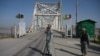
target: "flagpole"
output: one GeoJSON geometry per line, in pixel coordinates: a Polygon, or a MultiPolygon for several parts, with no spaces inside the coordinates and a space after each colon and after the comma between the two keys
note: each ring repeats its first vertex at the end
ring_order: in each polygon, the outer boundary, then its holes
{"type": "Polygon", "coordinates": [[[61,17],[60,21],[61,19],[60,24],[60,29],[63,33],[63,26],[62,22],[63,24],[62,15],[62,0],[60,0],[60,9],[61,17]]]}

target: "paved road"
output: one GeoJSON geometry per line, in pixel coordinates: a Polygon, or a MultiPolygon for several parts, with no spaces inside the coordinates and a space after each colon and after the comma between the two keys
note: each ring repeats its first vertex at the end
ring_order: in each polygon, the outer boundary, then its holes
{"type": "MultiPolygon", "coordinates": [[[[53,41],[52,39],[53,43],[54,49],[53,47],[54,50],[52,54],[54,55],[52,56],[56,55],[54,56],[81,56],[82,55],[80,49],[80,39],[70,38],[65,38],[59,37],[57,33],[56,34],[54,34],[58,36],[54,36],[53,41]]],[[[90,44],[87,55],[85,56],[100,56],[100,45],[96,44],[90,42],[90,44]]]]}
{"type": "Polygon", "coordinates": [[[43,31],[35,31],[34,33],[30,33],[23,37],[17,38],[12,38],[4,39],[0,39],[0,56],[27,56],[25,55],[32,56],[33,54],[35,55],[38,56],[36,55],[37,53],[38,52],[35,52],[40,50],[40,52],[42,48],[43,50],[44,39],[45,41],[45,36],[43,31]],[[35,50],[36,51],[34,51],[34,50],[35,50]]]}
{"type": "Polygon", "coordinates": [[[14,56],[40,56],[44,53],[42,51],[44,46],[45,40],[45,34],[42,32],[38,33],[40,34],[35,34],[38,36],[34,39],[35,40],[31,42],[26,48],[21,51],[16,55],[14,56]]]}
{"type": "MultiPolygon", "coordinates": [[[[44,31],[39,31],[32,33],[25,36],[26,37],[11,39],[4,39],[0,40],[0,56],[42,56],[45,45],[45,35],[44,31]]],[[[80,43],[79,39],[69,38],[62,38],[61,35],[56,32],[53,33],[54,37],[52,39],[50,47],[52,49],[50,49],[52,52],[52,56],[81,56],[80,47],[80,43]]],[[[91,43],[90,44],[90,48],[89,48],[87,56],[100,56],[100,45],[95,44],[91,43]]]]}

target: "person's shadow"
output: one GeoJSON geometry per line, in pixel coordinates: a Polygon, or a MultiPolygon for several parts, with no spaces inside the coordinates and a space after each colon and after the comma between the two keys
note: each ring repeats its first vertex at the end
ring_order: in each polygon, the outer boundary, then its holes
{"type": "MultiPolygon", "coordinates": [[[[91,49],[95,51],[88,50],[88,52],[95,53],[96,54],[100,54],[100,47],[99,46],[91,45],[91,43],[88,47],[88,49],[91,49]],[[96,51],[98,52],[95,52],[96,51]]],[[[80,44],[76,44],[74,45],[81,46],[80,44]]]]}
{"type": "Polygon", "coordinates": [[[43,56],[52,56],[50,54],[46,53],[43,51],[43,52],[40,50],[36,48],[30,47],[29,48],[31,49],[35,52],[37,52],[41,54],[43,56]]]}
{"type": "Polygon", "coordinates": [[[74,53],[63,49],[55,48],[57,50],[64,52],[71,54],[75,56],[81,56],[83,55],[76,54],[74,53]]]}
{"type": "Polygon", "coordinates": [[[40,50],[36,48],[30,47],[29,48],[36,52],[40,53],[41,55],[45,54],[40,50]]]}

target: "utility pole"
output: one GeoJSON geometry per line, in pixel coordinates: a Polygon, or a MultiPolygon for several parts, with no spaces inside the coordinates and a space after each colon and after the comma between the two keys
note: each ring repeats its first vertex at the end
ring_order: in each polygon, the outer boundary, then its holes
{"type": "Polygon", "coordinates": [[[76,24],[77,26],[77,22],[78,10],[78,0],[76,0],[76,24]]]}
{"type": "Polygon", "coordinates": [[[77,20],[78,16],[77,18],[78,14],[78,0],[76,0],[76,23],[75,21],[76,25],[75,28],[76,38],[77,36],[77,28],[76,30],[77,26],[77,20]]]}

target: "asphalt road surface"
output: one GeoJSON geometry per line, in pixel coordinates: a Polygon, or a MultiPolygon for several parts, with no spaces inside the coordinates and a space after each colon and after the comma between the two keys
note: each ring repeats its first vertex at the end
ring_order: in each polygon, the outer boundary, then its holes
{"type": "Polygon", "coordinates": [[[31,43],[22,50],[15,55],[13,56],[39,56],[43,55],[43,49],[45,45],[45,33],[43,32],[38,33],[40,34],[36,34],[36,36],[33,36],[33,35],[30,37],[28,38],[31,39],[33,39],[33,40],[31,43]],[[34,40],[33,38],[31,37],[34,37],[34,40]]]}

